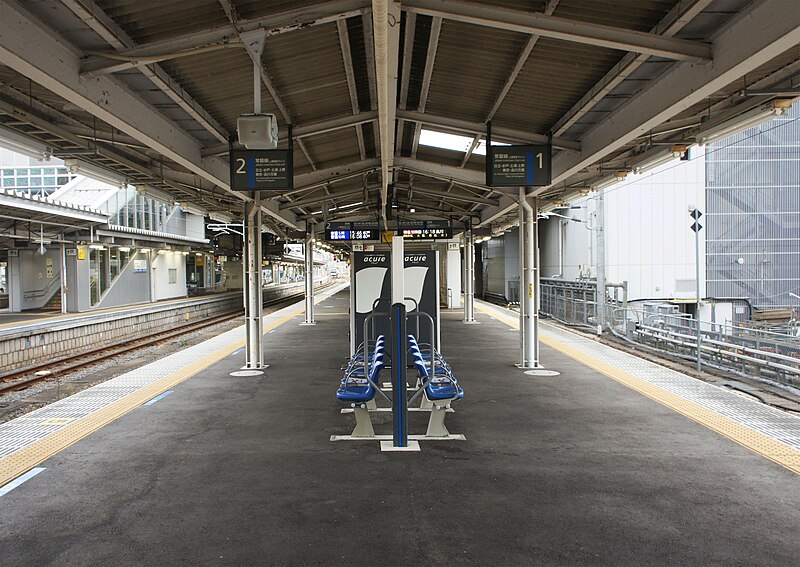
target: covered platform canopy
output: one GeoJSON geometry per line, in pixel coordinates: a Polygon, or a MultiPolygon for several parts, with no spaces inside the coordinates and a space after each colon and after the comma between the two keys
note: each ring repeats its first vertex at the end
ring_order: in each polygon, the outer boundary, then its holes
{"type": "Polygon", "coordinates": [[[489,120],[495,142],[554,144],[552,184],[535,190],[543,209],[676,151],[674,147],[695,143],[735,118],[771,113],[777,100],[795,98],[800,67],[800,11],[795,3],[778,0],[638,0],[634,2],[562,0],[405,0],[401,2],[374,0],[41,0],[36,2],[0,1],[0,128],[22,135],[59,157],[74,158],[120,172],[133,184],[153,186],[213,214],[241,217],[246,194],[230,191],[227,154],[239,114],[252,112],[254,63],[258,69],[264,94],[263,111],[278,116],[282,148],[291,123],[295,140],[295,189],[261,203],[273,230],[300,229],[308,222],[362,214],[379,216],[390,201],[401,214],[473,221],[473,225],[502,225],[516,211],[517,196],[486,186],[482,145],[489,120]],[[419,143],[422,132],[430,130],[465,137],[464,149],[458,153],[419,143]],[[255,29],[266,34],[264,53],[253,61],[245,46],[255,29]]]}
{"type": "Polygon", "coordinates": [[[108,216],[99,210],[63,202],[55,201],[8,190],[1,189],[0,194],[0,248],[14,248],[25,243],[37,243],[43,246],[52,242],[63,242],[67,235],[91,231],[99,227],[107,225],[108,216]]]}

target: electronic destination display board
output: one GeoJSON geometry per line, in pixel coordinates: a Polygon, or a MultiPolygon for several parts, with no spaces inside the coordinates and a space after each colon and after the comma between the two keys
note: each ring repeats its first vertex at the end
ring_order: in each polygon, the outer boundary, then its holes
{"type": "Polygon", "coordinates": [[[293,189],[293,158],[292,151],[287,149],[261,150],[255,150],[237,149],[230,152],[230,182],[232,190],[241,191],[278,191],[293,189]]]}
{"type": "Polygon", "coordinates": [[[545,186],[551,184],[551,145],[509,145],[507,146],[490,146],[489,151],[489,157],[491,165],[488,171],[487,185],[498,187],[545,186]]]}
{"type": "Polygon", "coordinates": [[[380,240],[380,229],[375,223],[355,221],[357,222],[332,222],[326,223],[325,232],[326,241],[357,241],[380,240]]]}
{"type": "Polygon", "coordinates": [[[452,228],[449,221],[437,220],[428,220],[426,221],[404,221],[398,227],[400,236],[401,234],[405,240],[421,240],[452,239],[452,228]]]}

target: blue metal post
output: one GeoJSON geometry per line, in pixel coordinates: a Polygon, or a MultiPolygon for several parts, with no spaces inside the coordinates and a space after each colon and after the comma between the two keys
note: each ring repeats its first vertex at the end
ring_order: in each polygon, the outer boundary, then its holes
{"type": "Polygon", "coordinates": [[[393,447],[408,447],[408,418],[406,372],[407,338],[406,307],[404,303],[396,303],[391,307],[392,345],[392,357],[391,361],[393,393],[393,447]]]}

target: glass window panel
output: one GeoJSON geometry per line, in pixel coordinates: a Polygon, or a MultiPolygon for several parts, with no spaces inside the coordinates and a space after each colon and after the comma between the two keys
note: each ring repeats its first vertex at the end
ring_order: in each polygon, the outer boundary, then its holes
{"type": "Polygon", "coordinates": [[[55,186],[56,182],[56,178],[54,177],[44,177],[43,180],[43,185],[50,186],[55,186]]]}
{"type": "Polygon", "coordinates": [[[61,177],[60,175],[57,180],[59,186],[64,185],[69,182],[69,178],[65,176],[61,177]]]}
{"type": "Polygon", "coordinates": [[[30,184],[28,178],[22,178],[18,178],[17,181],[17,186],[22,187],[26,187],[30,184]]]}
{"type": "Polygon", "coordinates": [[[29,170],[29,174],[32,175],[41,175],[42,173],[42,172],[41,168],[33,168],[29,170]]]}

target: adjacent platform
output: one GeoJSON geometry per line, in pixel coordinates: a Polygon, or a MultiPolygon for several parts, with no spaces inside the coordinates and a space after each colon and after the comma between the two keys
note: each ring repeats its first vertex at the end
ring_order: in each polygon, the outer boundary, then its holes
{"type": "MultiPolygon", "coordinates": [[[[791,564],[796,561],[796,534],[800,532],[800,477],[791,470],[791,456],[800,454],[800,435],[790,426],[800,420],[720,390],[713,396],[688,382],[669,401],[703,409],[709,419],[715,414],[784,447],[783,466],[699,423],[701,416],[679,414],[630,377],[652,384],[652,368],[594,348],[592,340],[549,328],[541,359],[560,376],[529,376],[514,367],[518,343],[500,311],[476,314],[482,325],[463,325],[461,312],[443,313],[443,351],[468,394],[447,419],[451,431],[466,434],[467,441],[425,443],[419,453],[381,453],[377,441],[330,443],[329,435],[347,433],[353,423],[334,396],[347,350],[347,291],[319,304],[316,327],[300,326],[302,306],[287,307],[266,322],[266,374],[256,377],[230,377],[242,364],[239,329],[86,391],[86,418],[63,401],[0,427],[0,448],[38,427],[52,429],[0,458],[0,483],[7,482],[12,461],[18,462],[13,477],[37,466],[43,468],[0,497],[0,544],[4,561],[14,565],[65,564],[412,564],[457,563],[481,565],[564,564],[791,564]],[[739,424],[736,411],[747,411],[752,423],[739,424]],[[173,392],[150,405],[141,405],[165,391],[173,392]]],[[[377,434],[391,431],[391,414],[373,415],[377,434]]],[[[424,432],[426,415],[412,412],[409,432],[424,432]]]]}

